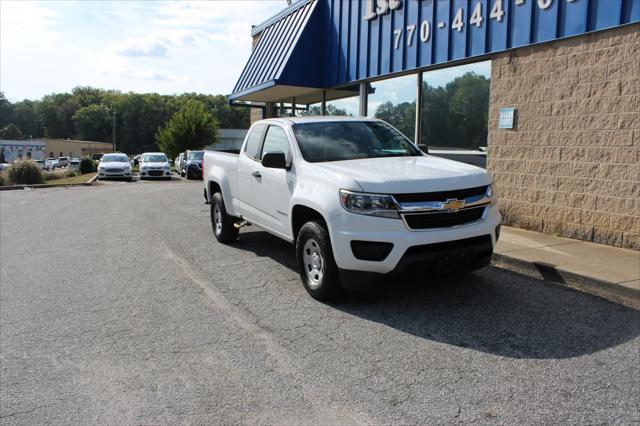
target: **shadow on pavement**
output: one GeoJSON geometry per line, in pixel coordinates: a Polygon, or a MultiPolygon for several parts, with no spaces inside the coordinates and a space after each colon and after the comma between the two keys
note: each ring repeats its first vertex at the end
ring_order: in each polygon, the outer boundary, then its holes
{"type": "MultiPolygon", "coordinates": [[[[389,277],[363,291],[349,293],[343,301],[331,304],[334,308],[369,321],[374,321],[422,338],[510,358],[551,359],[569,358],[596,352],[621,344],[637,337],[640,333],[640,312],[607,301],[603,299],[495,267],[489,267],[462,277],[433,279],[428,276],[404,275],[389,277]]],[[[268,257],[297,273],[294,246],[261,230],[241,233],[239,242],[233,246],[252,252],[261,257],[268,257]]]]}

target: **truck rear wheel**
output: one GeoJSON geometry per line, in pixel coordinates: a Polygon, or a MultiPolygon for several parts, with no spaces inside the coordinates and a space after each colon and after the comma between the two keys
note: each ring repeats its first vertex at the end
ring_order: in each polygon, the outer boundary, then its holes
{"type": "Polygon", "coordinates": [[[302,281],[305,288],[310,295],[315,299],[322,301],[327,301],[337,298],[342,292],[338,269],[334,259],[328,231],[319,223],[311,221],[306,223],[301,229],[298,235],[296,243],[296,255],[302,281]]]}
{"type": "Polygon", "coordinates": [[[212,196],[211,209],[211,221],[214,235],[219,243],[227,243],[233,241],[237,238],[239,231],[234,225],[234,221],[232,217],[228,215],[225,207],[223,198],[221,193],[216,193],[212,196]]]}

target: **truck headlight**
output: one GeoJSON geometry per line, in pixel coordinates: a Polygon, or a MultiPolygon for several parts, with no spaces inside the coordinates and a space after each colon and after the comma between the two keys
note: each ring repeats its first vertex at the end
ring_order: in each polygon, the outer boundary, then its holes
{"type": "Polygon", "coordinates": [[[342,205],[348,211],[354,213],[389,218],[399,218],[399,214],[396,206],[391,196],[380,194],[361,193],[344,190],[340,190],[340,197],[342,205]]]}

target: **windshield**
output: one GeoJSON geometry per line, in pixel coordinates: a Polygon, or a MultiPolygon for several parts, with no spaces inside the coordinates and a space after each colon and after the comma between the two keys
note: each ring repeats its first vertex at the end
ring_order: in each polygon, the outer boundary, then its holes
{"type": "Polygon", "coordinates": [[[202,151],[195,151],[189,153],[188,158],[190,160],[202,160],[203,158],[204,152],[202,151]]]}
{"type": "Polygon", "coordinates": [[[112,162],[128,162],[129,160],[127,156],[125,155],[112,155],[106,154],[102,156],[101,162],[105,163],[112,162]]]}
{"type": "Polygon", "coordinates": [[[374,121],[336,121],[332,122],[302,123],[293,125],[293,130],[297,139],[303,158],[307,161],[314,162],[337,161],[370,158],[406,156],[421,156],[420,151],[400,133],[385,123],[374,121]]]}
{"type": "Polygon", "coordinates": [[[167,157],[163,154],[151,154],[149,155],[144,155],[143,158],[143,162],[167,162],[167,157]]]}

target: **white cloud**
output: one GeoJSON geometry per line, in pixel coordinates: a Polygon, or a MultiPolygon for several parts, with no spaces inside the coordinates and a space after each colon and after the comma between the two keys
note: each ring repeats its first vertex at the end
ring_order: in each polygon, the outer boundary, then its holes
{"type": "Polygon", "coordinates": [[[0,85],[10,99],[23,98],[37,98],[54,91],[68,91],[76,85],[90,85],[123,91],[173,93],[192,91],[208,93],[229,93],[250,54],[251,46],[250,32],[252,24],[259,24],[286,6],[283,0],[272,1],[158,2],[119,2],[97,1],[69,2],[16,2],[0,1],[2,21],[0,85]]]}
{"type": "Polygon", "coordinates": [[[149,44],[140,46],[136,46],[122,47],[116,50],[116,53],[122,56],[135,57],[150,57],[165,58],[169,49],[167,46],[157,42],[149,44]]]}

